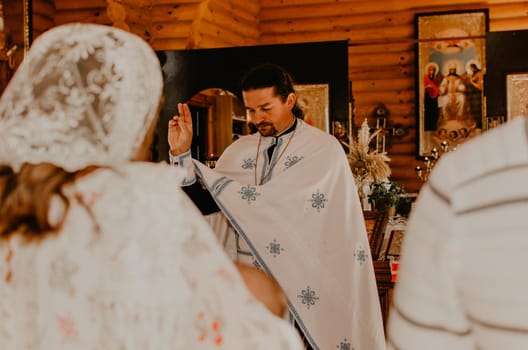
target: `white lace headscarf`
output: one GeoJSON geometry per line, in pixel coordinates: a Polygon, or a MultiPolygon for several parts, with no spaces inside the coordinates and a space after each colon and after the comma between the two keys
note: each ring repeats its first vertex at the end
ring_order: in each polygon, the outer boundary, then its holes
{"type": "Polygon", "coordinates": [[[17,169],[25,162],[35,163],[50,162],[71,171],[81,169],[89,165],[111,165],[131,159],[143,141],[148,130],[156,116],[162,92],[163,82],[159,61],[150,46],[139,37],[125,31],[107,26],[88,24],[71,24],[54,28],[42,34],[34,43],[0,99],[0,164],[7,164],[17,169]]]}

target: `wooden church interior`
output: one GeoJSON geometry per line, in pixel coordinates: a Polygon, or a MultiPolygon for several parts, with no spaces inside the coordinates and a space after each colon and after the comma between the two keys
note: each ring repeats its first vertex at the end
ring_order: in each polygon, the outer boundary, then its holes
{"type": "MultiPolygon", "coordinates": [[[[512,0],[401,0],[397,1],[349,0],[115,0],[2,0],[3,23],[0,29],[0,92],[4,89],[32,41],[51,27],[73,22],[94,23],[118,27],[137,34],[148,42],[155,51],[164,53],[166,59],[179,61],[182,70],[175,76],[168,75],[166,89],[167,104],[160,122],[157,149],[161,161],[167,152],[164,135],[167,121],[175,111],[175,103],[189,101],[197,115],[204,115],[201,137],[195,145],[196,157],[213,162],[235,135],[249,133],[244,117],[244,109],[238,98],[239,76],[244,69],[261,60],[273,60],[290,69],[298,84],[329,84],[327,132],[334,133],[337,125],[345,125],[349,138],[355,138],[365,120],[372,132],[381,129],[382,138],[376,138],[376,147],[382,147],[390,159],[390,180],[401,185],[409,197],[414,198],[424,183],[417,172],[417,165],[423,169],[431,154],[420,153],[419,95],[420,77],[416,20],[418,14],[484,11],[487,15],[487,28],[482,38],[485,42],[484,72],[483,121],[488,117],[507,119],[506,102],[507,98],[506,75],[512,72],[528,72],[526,40],[528,28],[528,1],[512,0]]],[[[387,316],[395,275],[391,261],[380,252],[389,248],[391,237],[387,237],[388,216],[373,214],[374,210],[365,210],[367,228],[376,236],[374,255],[381,258],[374,262],[383,314],[387,316]]],[[[392,219],[393,231],[404,230],[404,223],[392,219]]]]}

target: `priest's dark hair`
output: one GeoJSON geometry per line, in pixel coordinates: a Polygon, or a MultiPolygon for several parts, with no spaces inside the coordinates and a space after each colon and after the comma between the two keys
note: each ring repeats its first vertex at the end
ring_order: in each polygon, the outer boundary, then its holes
{"type": "MultiPolygon", "coordinates": [[[[280,96],[282,101],[285,101],[290,93],[295,93],[294,86],[294,81],[290,73],[284,68],[276,64],[269,63],[266,63],[255,66],[245,73],[242,79],[241,85],[242,91],[246,91],[271,87],[275,87],[275,93],[280,96]]],[[[297,117],[302,119],[304,118],[304,114],[302,110],[296,102],[291,112],[297,117]]]]}

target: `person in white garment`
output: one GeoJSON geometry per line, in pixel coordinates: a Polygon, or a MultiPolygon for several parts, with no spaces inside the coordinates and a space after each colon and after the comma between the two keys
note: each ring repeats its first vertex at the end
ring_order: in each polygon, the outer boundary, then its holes
{"type": "Polygon", "coordinates": [[[36,40],[0,100],[0,349],[75,349],[79,350],[112,349],[222,349],[301,350],[302,342],[294,327],[270,312],[250,294],[237,270],[196,208],[173,180],[183,178],[182,171],[168,165],[135,161],[147,158],[158,115],[163,85],[159,61],[150,46],[137,36],[112,27],[86,24],[59,26],[44,33],[36,40]]]}
{"type": "Polygon", "coordinates": [[[528,249],[528,187],[525,182],[528,177],[528,117],[518,117],[459,146],[456,151],[445,154],[439,161],[422,189],[410,216],[402,248],[400,268],[388,323],[388,348],[412,350],[463,350],[478,349],[483,350],[500,349],[517,350],[528,349],[528,301],[528,283],[526,279],[526,253],[528,249]]]}
{"type": "Polygon", "coordinates": [[[249,118],[259,132],[241,137],[227,148],[218,160],[214,170],[191,158],[192,120],[189,108],[186,104],[179,104],[179,114],[169,121],[168,138],[171,164],[186,170],[186,176],[182,183],[188,194],[196,195],[203,185],[221,212],[215,212],[210,204],[205,212],[216,230],[222,230],[218,236],[221,241],[228,241],[236,235],[225,233],[234,230],[239,240],[233,258],[260,267],[269,275],[276,279],[287,297],[289,311],[309,346],[314,349],[385,349],[383,326],[375,279],[361,206],[346,155],[335,137],[309,125],[302,120],[302,112],[297,106],[292,77],[282,67],[272,64],[262,64],[248,71],[242,81],[242,95],[249,118]]]}

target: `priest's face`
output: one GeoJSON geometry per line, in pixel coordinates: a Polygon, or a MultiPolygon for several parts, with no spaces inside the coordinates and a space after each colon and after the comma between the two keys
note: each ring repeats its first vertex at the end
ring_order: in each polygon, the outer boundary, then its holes
{"type": "Polygon", "coordinates": [[[291,92],[284,102],[279,95],[275,94],[275,87],[267,87],[265,88],[243,91],[243,97],[249,119],[256,127],[262,136],[274,136],[287,128],[293,123],[294,117],[292,113],[292,109],[295,104],[296,96],[291,92]]]}

